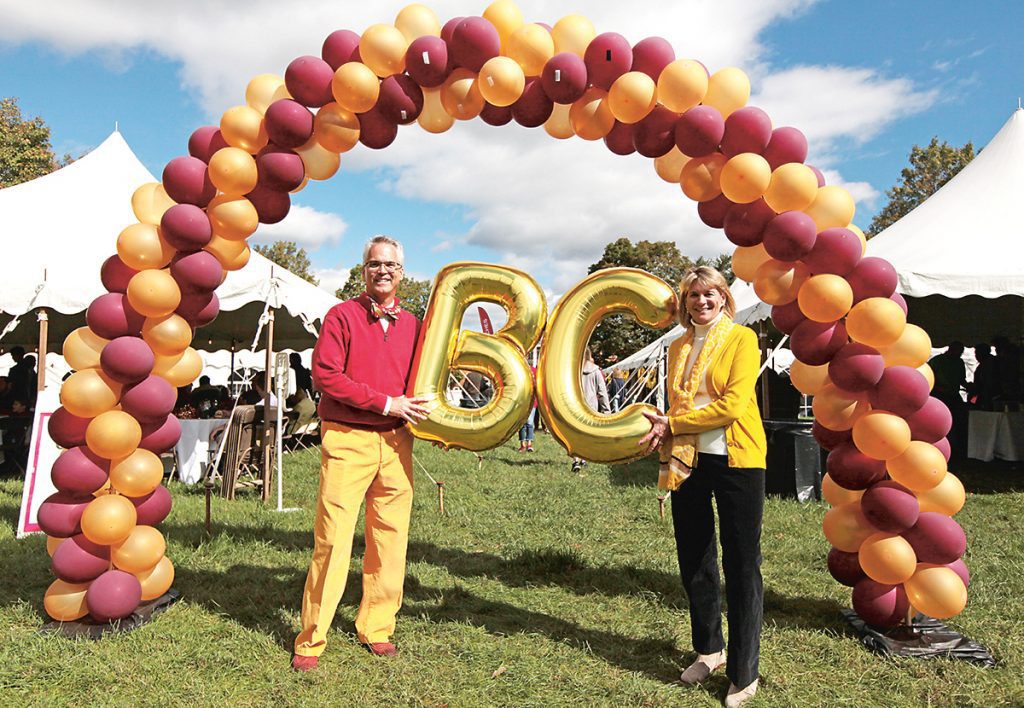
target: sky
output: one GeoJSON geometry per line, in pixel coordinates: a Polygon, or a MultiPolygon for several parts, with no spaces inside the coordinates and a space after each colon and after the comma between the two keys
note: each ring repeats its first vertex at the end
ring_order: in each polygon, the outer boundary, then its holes
{"type": "MultiPolygon", "coordinates": [[[[604,1],[520,0],[526,20],[551,23],[577,12],[591,19],[598,32],[617,31],[632,42],[657,34],[672,42],[678,58],[700,59],[712,71],[735,65],[751,76],[753,105],[765,109],[775,124],[800,128],[811,142],[808,162],[823,169],[830,183],[845,185],[858,201],[855,223],[865,229],[899,176],[912,146],[933,138],[982,148],[1011,115],[1024,91],[1024,54],[1018,34],[1024,23],[1024,3],[986,1],[694,0],[629,4],[604,1]]],[[[404,242],[408,274],[429,279],[447,262],[471,260],[512,265],[530,272],[552,298],[582,279],[608,243],[618,238],[674,241],[692,259],[732,251],[724,235],[701,224],[694,203],[656,175],[649,158],[613,156],[600,141],[555,140],[542,131],[513,124],[496,129],[476,120],[458,123],[443,135],[431,135],[413,125],[401,128],[395,144],[379,152],[360,146],[342,156],[341,171],[329,181],[312,183],[293,197],[293,210],[281,224],[260,227],[253,241],[295,240],[307,250],[322,286],[333,292],[360,258],[364,241],[380,232],[404,242]]],[[[318,55],[325,36],[342,27],[360,33],[371,24],[392,22],[405,3],[250,0],[244,3],[185,0],[165,4],[119,0],[80,0],[70,3],[0,0],[0,96],[16,96],[25,116],[41,116],[51,128],[55,153],[77,156],[101,143],[117,127],[146,167],[158,177],[167,161],[187,153],[187,138],[197,126],[217,123],[224,109],[243,103],[246,83],[260,73],[279,74],[296,56],[318,55]]],[[[487,0],[445,0],[429,4],[442,23],[453,17],[482,14],[487,0]]]]}

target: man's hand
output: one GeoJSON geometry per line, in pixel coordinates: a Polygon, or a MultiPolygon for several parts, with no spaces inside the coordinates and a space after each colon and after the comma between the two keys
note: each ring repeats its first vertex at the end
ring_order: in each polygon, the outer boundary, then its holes
{"type": "Polygon", "coordinates": [[[428,416],[430,411],[426,405],[429,399],[422,397],[414,397],[400,396],[392,398],[388,415],[400,418],[414,424],[423,420],[428,416]]]}
{"type": "Polygon", "coordinates": [[[664,438],[669,433],[669,422],[668,417],[656,412],[644,411],[644,414],[652,424],[651,431],[638,441],[639,446],[648,445],[645,454],[649,454],[660,447],[664,438]]]}

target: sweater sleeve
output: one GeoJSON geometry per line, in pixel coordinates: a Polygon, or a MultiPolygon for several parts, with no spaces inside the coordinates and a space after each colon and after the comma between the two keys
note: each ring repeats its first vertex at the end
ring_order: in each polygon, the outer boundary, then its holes
{"type": "Polygon", "coordinates": [[[325,318],[312,358],[312,376],[315,388],[333,399],[357,408],[383,414],[388,405],[388,397],[383,393],[374,389],[368,385],[354,380],[344,373],[351,340],[347,325],[337,309],[330,311],[325,318]]]}
{"type": "Polygon", "coordinates": [[[745,409],[754,390],[760,364],[760,353],[755,334],[746,328],[741,334],[734,353],[725,390],[722,396],[705,407],[670,416],[669,422],[673,435],[692,434],[729,426],[737,420],[745,409]]]}

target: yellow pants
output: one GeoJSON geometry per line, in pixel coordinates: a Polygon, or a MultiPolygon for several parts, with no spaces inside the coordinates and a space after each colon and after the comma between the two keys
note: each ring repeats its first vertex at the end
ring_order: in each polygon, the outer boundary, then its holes
{"type": "Polygon", "coordinates": [[[361,643],[387,642],[395,628],[395,618],[402,601],[410,516],[412,504],[412,435],[406,427],[382,433],[355,429],[341,424],[324,422],[322,428],[322,462],[317,511],[314,525],[315,547],[304,590],[301,618],[302,629],[295,641],[295,654],[318,657],[325,649],[326,637],[345,588],[350,563],[355,525],[362,500],[366,499],[365,528],[366,549],[363,566],[363,595],[356,621],[356,630],[361,643]]]}

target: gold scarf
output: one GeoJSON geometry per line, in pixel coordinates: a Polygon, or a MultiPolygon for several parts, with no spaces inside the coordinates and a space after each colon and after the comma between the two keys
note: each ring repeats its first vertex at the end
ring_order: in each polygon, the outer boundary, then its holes
{"type": "MultiPolygon", "coordinates": [[[[703,346],[697,356],[688,376],[683,380],[686,370],[686,364],[693,346],[696,326],[691,326],[685,335],[669,376],[669,396],[670,404],[668,414],[670,418],[693,410],[695,397],[702,379],[706,376],[708,367],[722,349],[734,325],[730,317],[723,313],[708,332],[703,346]]],[[[696,463],[698,435],[694,434],[670,435],[665,437],[660,450],[658,488],[662,491],[674,491],[687,479],[696,463]]]]}

